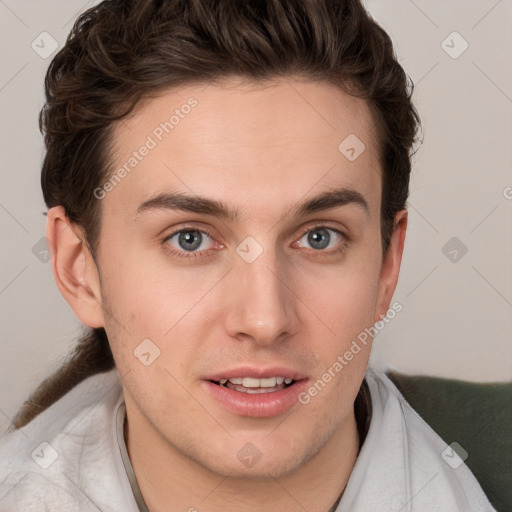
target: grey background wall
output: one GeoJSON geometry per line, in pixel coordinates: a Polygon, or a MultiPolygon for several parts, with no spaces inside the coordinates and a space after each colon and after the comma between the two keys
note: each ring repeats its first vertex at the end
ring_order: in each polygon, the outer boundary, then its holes
{"type": "MultiPolygon", "coordinates": [[[[402,271],[395,297],[404,308],[377,336],[372,357],[374,365],[392,367],[408,373],[419,373],[479,381],[512,380],[512,46],[512,0],[366,0],[367,9],[394,39],[397,55],[415,84],[414,98],[423,121],[424,143],[415,156],[409,205],[410,219],[402,271]]],[[[55,50],[63,44],[77,14],[96,3],[73,0],[0,0],[1,63],[0,68],[1,153],[0,222],[1,235],[0,296],[0,428],[5,428],[23,399],[50,371],[58,366],[81,332],[81,326],[57,289],[44,250],[45,208],[39,184],[43,147],[36,119],[43,102],[43,76],[55,50]]]]}

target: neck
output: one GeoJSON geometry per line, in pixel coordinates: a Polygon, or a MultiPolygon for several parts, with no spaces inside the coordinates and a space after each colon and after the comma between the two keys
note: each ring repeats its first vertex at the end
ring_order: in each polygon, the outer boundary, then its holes
{"type": "Polygon", "coordinates": [[[126,441],[137,482],[150,512],[169,512],[169,503],[173,503],[173,509],[194,512],[218,512],[235,509],[239,512],[265,512],[272,509],[294,512],[330,512],[343,492],[356,460],[359,446],[359,437],[355,418],[353,414],[340,424],[318,453],[292,472],[277,478],[271,475],[267,478],[253,479],[235,478],[215,473],[187,456],[170,443],[154,432],[151,426],[138,418],[132,421],[128,413],[128,427],[125,433],[126,441]]]}

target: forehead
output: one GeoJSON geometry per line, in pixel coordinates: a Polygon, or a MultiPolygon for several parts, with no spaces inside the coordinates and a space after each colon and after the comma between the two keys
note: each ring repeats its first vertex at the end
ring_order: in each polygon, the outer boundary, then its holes
{"type": "Polygon", "coordinates": [[[104,210],[120,211],[119,205],[128,216],[134,214],[142,201],[155,194],[173,191],[205,196],[245,208],[253,201],[261,210],[269,211],[277,204],[285,205],[287,198],[294,202],[315,188],[347,186],[358,190],[367,197],[369,204],[380,200],[380,173],[375,126],[367,101],[350,96],[331,84],[283,79],[264,82],[227,80],[220,84],[196,84],[169,90],[141,104],[134,114],[115,125],[113,131],[113,160],[109,175],[122,174],[110,187],[104,210]]]}

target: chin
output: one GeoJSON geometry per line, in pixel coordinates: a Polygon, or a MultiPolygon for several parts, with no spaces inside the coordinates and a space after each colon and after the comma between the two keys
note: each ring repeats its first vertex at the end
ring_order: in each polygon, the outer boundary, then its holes
{"type": "Polygon", "coordinates": [[[287,439],[266,434],[255,436],[252,442],[246,435],[241,440],[232,438],[225,444],[221,445],[213,443],[206,447],[199,457],[193,457],[194,460],[210,472],[231,478],[257,481],[272,478],[281,478],[299,469],[321,451],[330,436],[326,431],[319,435],[318,430],[316,434],[298,438],[296,431],[293,439],[287,439]]]}

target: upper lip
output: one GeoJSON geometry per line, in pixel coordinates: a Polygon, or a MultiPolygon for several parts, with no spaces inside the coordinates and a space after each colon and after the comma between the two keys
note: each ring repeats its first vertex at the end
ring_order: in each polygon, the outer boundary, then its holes
{"type": "Polygon", "coordinates": [[[267,378],[281,376],[279,377],[290,378],[294,380],[299,380],[303,379],[307,376],[299,371],[283,366],[267,367],[267,368],[251,366],[241,366],[223,370],[209,376],[204,380],[208,380],[218,382],[222,379],[239,378],[243,378],[245,377],[262,379],[267,378]]]}

